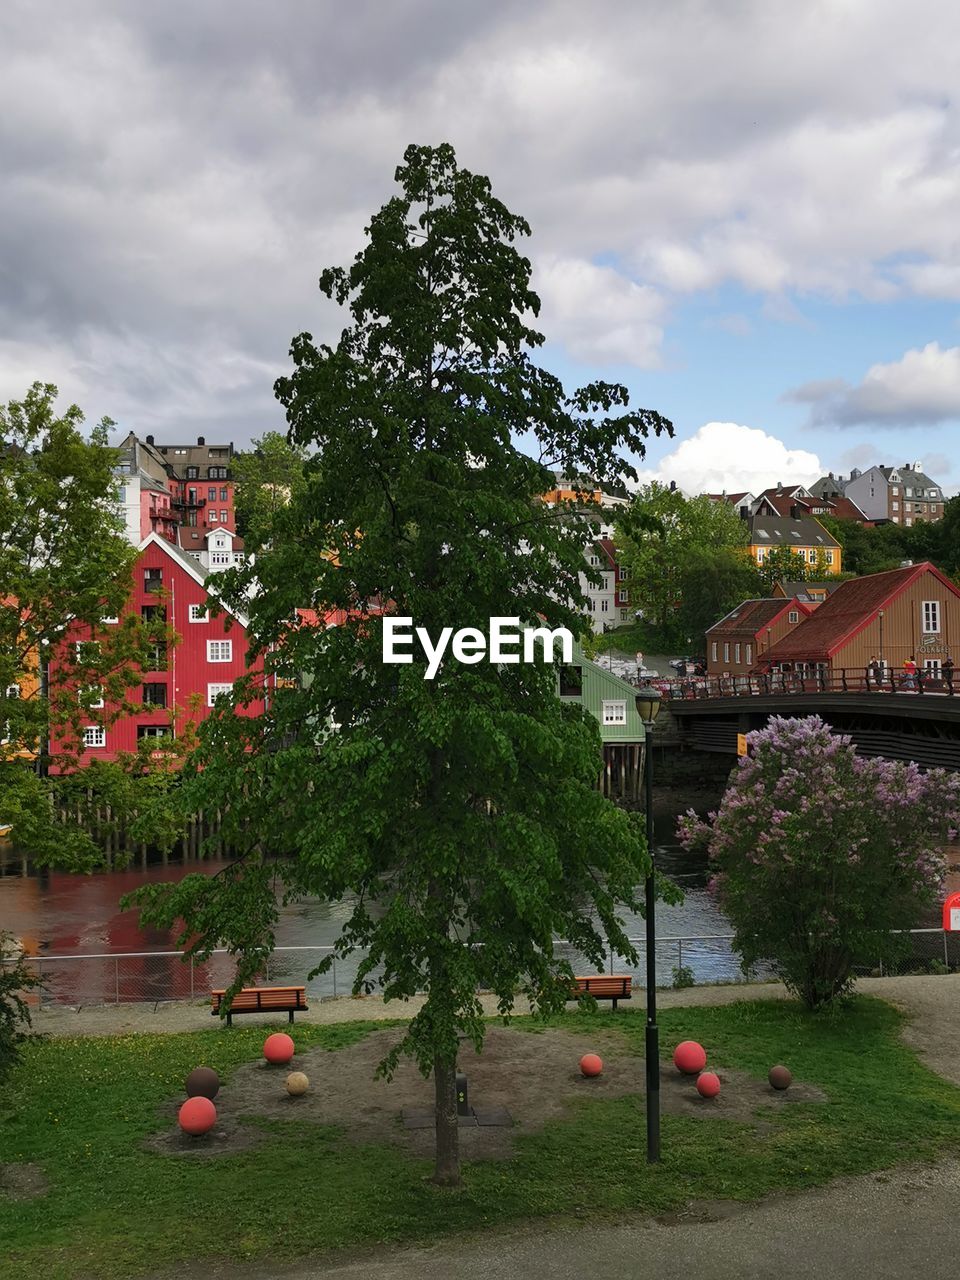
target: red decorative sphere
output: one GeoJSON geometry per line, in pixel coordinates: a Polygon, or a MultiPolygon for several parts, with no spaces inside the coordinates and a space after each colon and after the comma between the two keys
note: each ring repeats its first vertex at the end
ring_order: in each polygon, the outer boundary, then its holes
{"type": "Polygon", "coordinates": [[[778,1064],[772,1067],[768,1074],[768,1079],[770,1084],[774,1089],[782,1091],[788,1089],[792,1082],[792,1074],[786,1066],[778,1064]]]}
{"type": "Polygon", "coordinates": [[[199,1136],[209,1132],[217,1121],[217,1112],[212,1100],[201,1095],[188,1098],[181,1106],[178,1115],[178,1122],[181,1129],[186,1133],[192,1136],[199,1136]]]}
{"type": "Polygon", "coordinates": [[[214,1069],[204,1066],[200,1066],[193,1069],[186,1078],[185,1085],[185,1091],[188,1097],[203,1096],[211,1100],[217,1095],[220,1087],[220,1082],[218,1074],[214,1069]]]}
{"type": "Polygon", "coordinates": [[[697,1090],[701,1097],[706,1098],[714,1098],[720,1093],[721,1087],[721,1083],[719,1077],[713,1072],[704,1071],[698,1077],[696,1084],[697,1090]]]}
{"type": "Polygon", "coordinates": [[[693,1075],[698,1073],[706,1066],[707,1056],[705,1050],[697,1041],[682,1041],[676,1048],[673,1055],[674,1064],[681,1073],[693,1075]]]}
{"type": "Polygon", "coordinates": [[[267,1037],[263,1050],[265,1059],[272,1064],[285,1064],[290,1062],[295,1052],[294,1042],[290,1036],[284,1033],[274,1033],[267,1037]]]}
{"type": "Polygon", "coordinates": [[[583,1076],[588,1077],[594,1077],[599,1076],[602,1072],[603,1066],[601,1058],[597,1054],[588,1053],[581,1058],[579,1065],[583,1076]]]}

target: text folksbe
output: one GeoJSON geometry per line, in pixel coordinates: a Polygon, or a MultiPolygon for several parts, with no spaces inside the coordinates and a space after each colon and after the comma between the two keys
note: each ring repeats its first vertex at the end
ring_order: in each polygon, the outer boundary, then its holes
{"type": "Polygon", "coordinates": [[[435,641],[424,627],[414,627],[412,617],[384,616],[383,621],[382,652],[384,664],[413,664],[413,644],[418,641],[426,660],[424,679],[434,679],[448,650],[454,660],[471,666],[486,661],[500,665],[541,662],[547,665],[556,661],[571,663],[573,656],[573,635],[567,628],[523,627],[519,617],[491,617],[487,634],[475,627],[460,628],[444,627],[435,641]]]}

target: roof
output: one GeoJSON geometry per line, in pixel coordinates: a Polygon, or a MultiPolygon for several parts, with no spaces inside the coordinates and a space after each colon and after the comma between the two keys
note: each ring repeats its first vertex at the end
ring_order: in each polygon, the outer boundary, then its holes
{"type": "MultiPolygon", "coordinates": [[[[211,577],[211,573],[189,554],[178,546],[170,542],[156,533],[152,532],[139,543],[139,550],[143,553],[151,544],[160,547],[171,559],[175,561],[198,583],[206,588],[207,580],[211,577]]],[[[229,607],[221,601],[218,606],[225,612],[237,620],[245,629],[248,625],[249,617],[229,607]]]]}
{"type": "Polygon", "coordinates": [[[724,501],[736,506],[744,499],[748,497],[752,499],[754,495],[747,491],[733,493],[709,494],[705,495],[713,501],[718,502],[724,501]]]}
{"type": "Polygon", "coordinates": [[[941,485],[921,471],[905,465],[900,467],[880,466],[879,469],[889,482],[891,474],[896,473],[900,476],[900,483],[907,484],[910,480],[922,487],[941,489],[941,485]]]}
{"type": "Polygon", "coordinates": [[[763,663],[785,660],[830,657],[869,623],[881,608],[885,608],[903,591],[925,573],[930,572],[955,596],[960,597],[960,590],[928,561],[916,565],[845,581],[840,584],[817,609],[792,632],[773,645],[763,656],[763,663]]]}
{"type": "Polygon", "coordinates": [[[784,592],[785,597],[800,598],[809,593],[810,589],[821,591],[826,591],[827,595],[835,591],[841,584],[839,580],[806,581],[793,581],[779,580],[776,585],[784,592]]]}
{"type": "Polygon", "coordinates": [[[811,517],[802,517],[795,519],[776,517],[753,517],[749,522],[751,533],[751,544],[760,546],[815,547],[838,548],[839,544],[818,521],[811,517]]]}
{"type": "Polygon", "coordinates": [[[796,600],[779,597],[774,598],[757,598],[744,601],[708,630],[706,634],[710,636],[721,636],[727,634],[749,634],[755,636],[773,624],[780,615],[787,610],[796,608],[796,600]]]}

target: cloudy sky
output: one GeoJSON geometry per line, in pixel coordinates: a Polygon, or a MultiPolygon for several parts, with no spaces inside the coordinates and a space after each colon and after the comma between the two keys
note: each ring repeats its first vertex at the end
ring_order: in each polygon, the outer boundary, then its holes
{"type": "Polygon", "coordinates": [[[336,340],[338,317],[315,287],[320,269],[352,257],[369,214],[389,196],[393,172],[407,142],[453,142],[462,165],[489,175],[498,196],[529,220],[547,363],[572,385],[599,376],[626,381],[637,404],[657,409],[675,422],[676,440],[652,443],[643,468],[692,490],[752,487],[870,464],[920,460],[951,491],[960,486],[960,121],[957,103],[960,8],[951,0],[704,0],[453,4],[446,0],[190,0],[148,5],[121,0],[5,0],[0,9],[0,399],[20,395],[34,378],[55,382],[90,415],[171,441],[202,435],[241,442],[284,423],[271,394],[295,332],[336,340]]]}

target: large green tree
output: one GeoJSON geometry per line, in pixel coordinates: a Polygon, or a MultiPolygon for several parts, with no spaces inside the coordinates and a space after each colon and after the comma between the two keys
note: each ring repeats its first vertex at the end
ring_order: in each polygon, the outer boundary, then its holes
{"type": "MultiPolygon", "coordinates": [[[[577,584],[590,527],[542,504],[554,467],[588,472],[601,483],[631,473],[619,451],[642,456],[647,432],[671,430],[654,411],[628,411],[626,388],[597,382],[570,395],[530,355],[544,340],[529,324],[540,305],[530,286],[531,265],[514,245],[530,228],[492,195],[489,180],[458,167],[452,147],[409,147],[395,176],[400,190],[371,218],[365,246],[349,268],[323,271],[320,289],[347,309],[347,324],[334,348],[302,334],[292,342],[293,372],[276,384],[294,444],[312,450],[305,493],[277,509],[255,572],[261,592],[247,604],[253,652],[264,655],[272,695],[262,719],[246,719],[219,705],[205,726],[191,786],[193,803],[222,810],[224,839],[247,852],[226,872],[139,891],[136,899],[150,922],[186,921],[184,935],[200,952],[224,942],[238,958],[238,983],[257,973],[274,944],[277,884],[289,900],[314,895],[351,904],[337,949],[363,951],[356,989],[378,986],[389,1000],[427,995],[382,1068],[389,1073],[405,1052],[435,1081],[438,1183],[459,1180],[455,1079],[459,1037],[481,1047],[485,1026],[478,991],[489,988],[506,1016],[522,993],[543,1010],[560,1010],[569,995],[570,968],[553,950],[558,935],[599,965],[605,938],[625,957],[633,954],[619,918],[619,903],[638,910],[637,889],[649,866],[642,831],[595,788],[602,754],[596,722],[557,698],[554,666],[446,659],[432,680],[416,644],[408,666],[383,663],[382,621],[368,602],[381,601],[437,638],[445,628],[475,627],[482,636],[497,616],[578,629],[584,600],[577,584]],[[301,605],[338,612],[339,626],[289,625],[301,605]],[[536,441],[539,458],[517,447],[519,438],[536,441]]],[[[242,571],[218,579],[226,595],[242,593],[250,578],[242,571]]]]}
{"type": "MultiPolygon", "coordinates": [[[[654,481],[638,490],[629,507],[618,512],[616,528],[619,560],[629,569],[630,602],[668,639],[678,644],[686,643],[687,636],[699,630],[704,616],[692,601],[687,604],[686,617],[681,614],[685,596],[684,581],[695,592],[702,583],[704,552],[726,550],[729,554],[723,558],[723,581],[737,590],[751,580],[747,553],[748,527],[729,503],[712,501],[706,494],[688,498],[679,490],[654,481]],[[735,566],[739,570],[732,581],[728,570],[735,566]]],[[[726,604],[726,594],[717,605],[727,605],[707,625],[734,606],[743,596],[726,604]]]]}
{"type": "Polygon", "coordinates": [[[705,631],[745,600],[759,596],[764,590],[761,573],[744,548],[724,546],[700,546],[691,548],[684,561],[681,579],[681,599],[676,618],[685,642],[699,649],[705,641],[705,631]]]}
{"type": "Polygon", "coordinates": [[[72,756],[80,750],[83,724],[123,714],[130,689],[139,684],[139,663],[161,632],[131,616],[120,626],[104,627],[103,618],[119,616],[131,589],[131,572],[137,552],[126,539],[116,496],[116,450],[108,446],[109,419],[98,424],[86,435],[82,411],[75,405],[58,414],[56,387],[35,383],[21,400],[0,406],[0,773],[5,805],[0,815],[36,858],[66,862],[73,857],[93,858],[95,850],[79,831],[51,825],[44,791],[31,771],[31,760],[44,765],[50,730],[55,728],[72,756]],[[71,637],[94,638],[78,649],[71,637]],[[52,658],[57,679],[46,680],[52,658]]]}

